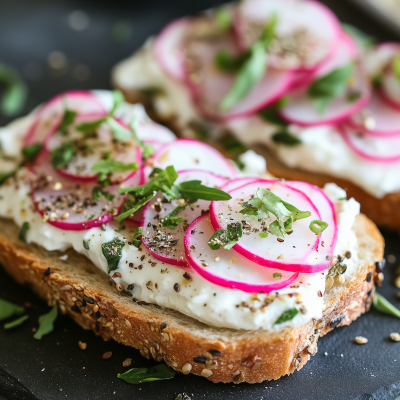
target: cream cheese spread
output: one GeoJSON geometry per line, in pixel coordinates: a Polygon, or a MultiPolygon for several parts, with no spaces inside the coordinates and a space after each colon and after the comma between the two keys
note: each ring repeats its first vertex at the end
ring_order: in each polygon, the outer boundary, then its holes
{"type": "MultiPolygon", "coordinates": [[[[20,227],[26,220],[31,224],[27,234],[27,242],[39,244],[49,251],[63,251],[70,248],[88,257],[98,268],[107,273],[107,261],[103,255],[101,245],[117,238],[125,241],[118,269],[110,273],[120,272],[121,277],[113,278],[116,283],[121,283],[126,290],[128,285],[135,284],[132,293],[133,297],[139,300],[174,309],[212,326],[249,330],[263,329],[276,330],[286,326],[299,326],[313,319],[321,319],[323,310],[323,295],[325,288],[325,272],[301,274],[292,285],[295,289],[289,287],[270,294],[253,294],[234,289],[224,288],[211,283],[192,271],[188,271],[191,277],[190,282],[183,276],[186,270],[162,262],[153,258],[142,245],[141,251],[127,242],[123,232],[117,232],[117,225],[108,224],[105,231],[100,228],[77,231],[68,231],[57,228],[45,222],[35,210],[29,194],[30,186],[26,178],[27,172],[23,167],[18,173],[16,180],[10,179],[0,186],[0,216],[13,219],[20,227]],[[273,325],[283,312],[296,306],[296,301],[301,297],[301,311],[292,319],[276,326],[273,325]],[[266,299],[271,299],[272,295],[273,299],[267,307],[263,307],[266,299]],[[88,244],[89,249],[84,249],[83,240],[88,244]],[[175,283],[179,285],[179,292],[174,289],[175,283]],[[298,296],[289,296],[295,292],[298,296]]],[[[358,267],[358,246],[357,239],[351,228],[359,211],[359,205],[354,199],[340,200],[345,196],[345,192],[333,184],[328,184],[324,190],[335,205],[338,224],[338,241],[334,254],[343,255],[349,250],[352,254],[351,260],[345,260],[348,267],[346,275],[358,267]]],[[[4,128],[0,128],[0,142],[2,150],[1,163],[6,162],[17,166],[22,145],[21,141],[32,116],[27,116],[16,121],[4,128]]],[[[128,121],[148,118],[142,106],[123,104],[116,114],[128,121]]],[[[257,166],[251,173],[261,173],[264,166],[256,154],[250,152],[245,155],[247,164],[257,166]]],[[[110,94],[106,92],[95,92],[108,108],[111,103],[110,94]]]]}

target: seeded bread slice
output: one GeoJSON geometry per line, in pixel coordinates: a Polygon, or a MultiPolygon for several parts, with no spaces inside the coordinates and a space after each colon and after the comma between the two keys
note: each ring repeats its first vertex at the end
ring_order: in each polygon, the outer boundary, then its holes
{"type": "Polygon", "coordinates": [[[131,298],[121,295],[110,285],[108,276],[102,272],[88,259],[72,250],[65,252],[49,252],[37,245],[30,245],[18,240],[19,228],[10,220],[0,219],[0,264],[20,283],[26,283],[51,305],[58,303],[62,313],[67,313],[85,329],[91,329],[106,340],[112,338],[129,346],[138,348],[144,357],[162,361],[185,374],[192,373],[206,377],[215,382],[238,382],[246,381],[252,383],[275,379],[300,369],[317,350],[317,339],[337,326],[348,325],[360,315],[369,309],[374,291],[374,282],[377,278],[375,262],[382,261],[384,242],[376,226],[364,216],[359,215],[352,229],[356,232],[360,245],[359,250],[360,264],[352,277],[342,284],[336,283],[326,293],[324,298],[325,306],[323,317],[320,321],[312,321],[297,328],[287,328],[272,333],[264,330],[250,331],[216,328],[199,322],[176,311],[145,303],[134,303],[131,298]],[[62,261],[59,257],[63,254],[68,254],[68,260],[62,261]],[[43,274],[50,267],[51,274],[43,274]],[[204,358],[194,362],[194,357],[204,358]]]}

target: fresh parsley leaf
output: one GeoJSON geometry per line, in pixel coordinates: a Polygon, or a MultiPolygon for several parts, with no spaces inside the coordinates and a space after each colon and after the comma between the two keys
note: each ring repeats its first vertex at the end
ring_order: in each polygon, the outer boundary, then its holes
{"type": "Polygon", "coordinates": [[[201,181],[197,180],[191,180],[193,181],[188,181],[175,185],[180,194],[180,197],[190,201],[190,202],[194,202],[200,199],[212,201],[223,201],[230,200],[232,197],[227,193],[219,189],[214,188],[205,186],[201,184],[201,181]]]}
{"type": "Polygon", "coordinates": [[[276,125],[285,126],[289,125],[287,121],[286,121],[280,116],[279,111],[289,102],[289,98],[288,96],[284,96],[272,104],[259,111],[258,114],[266,121],[276,125]]]}
{"type": "Polygon", "coordinates": [[[112,117],[108,117],[106,121],[109,127],[113,134],[114,138],[118,141],[123,142],[127,142],[133,138],[132,131],[119,123],[119,122],[112,117]]]}
{"type": "Polygon", "coordinates": [[[30,318],[27,316],[29,315],[25,315],[15,320],[8,323],[4,324],[4,329],[11,329],[16,327],[20,325],[25,321],[30,318]]]}
{"type": "Polygon", "coordinates": [[[350,24],[344,23],[342,23],[342,26],[347,33],[349,34],[356,40],[358,47],[363,48],[367,48],[372,46],[376,43],[376,39],[366,34],[354,26],[350,24]]]}
{"type": "Polygon", "coordinates": [[[221,50],[216,54],[214,62],[217,68],[223,72],[232,73],[239,71],[243,67],[244,63],[248,60],[251,54],[248,50],[238,55],[232,55],[225,50],[221,50]]]}
{"type": "Polygon", "coordinates": [[[216,250],[222,248],[229,250],[237,243],[242,236],[242,227],[241,223],[233,223],[228,225],[226,230],[217,229],[208,242],[209,247],[213,250],[216,250]]]}
{"type": "Polygon", "coordinates": [[[67,101],[65,97],[63,97],[63,101],[64,111],[63,117],[58,128],[58,130],[62,135],[66,136],[67,134],[67,129],[74,121],[76,117],[77,113],[77,112],[69,110],[67,105],[67,101]]]}
{"type": "Polygon", "coordinates": [[[277,219],[268,226],[268,229],[275,235],[279,237],[284,237],[286,232],[286,230],[282,221],[282,220],[277,219]]]}
{"type": "Polygon", "coordinates": [[[269,49],[268,48],[272,41],[275,35],[276,29],[278,22],[278,18],[276,13],[271,14],[271,18],[268,22],[263,30],[263,31],[259,40],[263,45],[265,49],[269,49]]]}
{"type": "Polygon", "coordinates": [[[172,229],[176,229],[176,228],[180,223],[185,221],[187,219],[183,217],[176,217],[179,213],[183,211],[191,205],[193,203],[186,203],[185,205],[177,207],[163,218],[160,225],[165,228],[172,229]]]}
{"type": "Polygon", "coordinates": [[[316,234],[320,234],[321,233],[328,227],[328,223],[318,220],[312,220],[309,227],[312,232],[316,234]],[[315,226],[316,224],[318,227],[318,228],[315,226]]]}
{"type": "Polygon", "coordinates": [[[139,248],[142,243],[143,242],[139,239],[136,239],[139,237],[143,235],[143,227],[138,227],[135,231],[133,235],[132,243],[133,243],[135,247],[139,248]]]}
{"type": "Polygon", "coordinates": [[[236,139],[232,137],[228,137],[221,140],[221,143],[228,152],[232,154],[245,152],[247,149],[247,147],[236,139]]]}
{"type": "Polygon", "coordinates": [[[5,173],[1,172],[0,173],[0,186],[9,178],[15,174],[16,170],[8,172],[5,173]]]}
{"type": "Polygon", "coordinates": [[[347,95],[347,98],[346,98],[349,103],[355,102],[356,101],[361,97],[361,93],[359,92],[352,92],[347,95]]]}
{"type": "Polygon", "coordinates": [[[273,276],[273,278],[281,278],[282,276],[282,274],[280,273],[274,273],[273,276]]]}
{"type": "Polygon", "coordinates": [[[30,223],[26,221],[22,224],[19,235],[19,239],[24,242],[26,242],[27,233],[30,228],[30,223]]]}
{"type": "Polygon", "coordinates": [[[170,188],[173,185],[178,177],[178,175],[173,166],[167,166],[165,170],[165,176],[168,182],[170,188]]]}
{"type": "Polygon", "coordinates": [[[124,96],[123,96],[122,92],[118,90],[114,90],[113,92],[112,90],[113,105],[111,110],[109,114],[112,115],[113,115],[116,110],[119,106],[125,102],[124,96]]]}
{"type": "Polygon", "coordinates": [[[155,193],[141,198],[137,201],[136,198],[128,197],[125,201],[121,210],[120,214],[113,218],[117,221],[122,222],[127,218],[132,217],[135,212],[143,206],[149,201],[156,195],[156,191],[155,193]]]}
{"type": "Polygon", "coordinates": [[[138,163],[136,162],[131,163],[127,164],[122,162],[110,159],[106,160],[101,160],[94,164],[91,169],[92,171],[107,175],[116,172],[121,172],[132,171],[137,170],[138,166],[138,163]]]}
{"type": "Polygon", "coordinates": [[[83,247],[87,250],[89,250],[89,243],[87,241],[83,240],[83,247]]]}
{"type": "Polygon", "coordinates": [[[232,16],[227,7],[218,7],[215,13],[216,21],[218,26],[222,31],[226,31],[230,29],[232,25],[232,16]]]}
{"type": "Polygon", "coordinates": [[[107,117],[103,117],[97,120],[85,123],[80,124],[76,126],[76,130],[83,133],[91,133],[96,131],[101,125],[103,123],[107,120],[107,117]]]}
{"type": "Polygon", "coordinates": [[[64,142],[59,146],[52,150],[50,157],[53,168],[58,169],[62,168],[68,164],[76,154],[76,150],[74,142],[64,142]]]}
{"type": "Polygon", "coordinates": [[[25,146],[22,150],[22,154],[25,160],[26,161],[30,164],[32,164],[36,157],[39,153],[41,150],[43,146],[41,143],[36,143],[29,145],[25,146]]]}
{"type": "Polygon", "coordinates": [[[4,320],[12,316],[16,316],[21,315],[25,311],[24,307],[20,306],[17,305],[2,299],[0,299],[0,321],[4,320]]]}
{"type": "Polygon", "coordinates": [[[150,368],[133,368],[121,374],[116,375],[118,378],[123,380],[128,383],[133,384],[137,384],[141,383],[174,378],[176,371],[168,366],[164,363],[162,363],[150,368]]]}
{"type": "Polygon", "coordinates": [[[245,170],[246,166],[246,165],[239,156],[239,157],[236,158],[235,161],[236,164],[239,169],[239,170],[243,172],[245,170]]]}
{"type": "Polygon", "coordinates": [[[264,231],[262,231],[259,233],[259,237],[262,238],[267,238],[268,236],[268,232],[264,231]]]}
{"type": "Polygon", "coordinates": [[[56,320],[58,313],[58,309],[56,304],[49,313],[40,316],[38,321],[39,323],[39,327],[35,334],[34,333],[34,338],[38,340],[42,339],[43,336],[48,334],[52,332],[54,328],[54,321],[56,320]]]}
{"type": "Polygon", "coordinates": [[[146,159],[154,155],[155,151],[154,147],[151,143],[147,143],[143,145],[142,150],[142,156],[145,160],[146,159]]]}
{"type": "Polygon", "coordinates": [[[275,143],[280,144],[291,147],[298,146],[296,145],[302,144],[302,141],[287,131],[281,131],[273,134],[271,138],[275,143]]]}
{"type": "Polygon", "coordinates": [[[283,312],[279,318],[278,318],[274,324],[275,325],[280,324],[287,321],[292,319],[298,314],[299,310],[297,308],[293,308],[283,312]]]}
{"type": "Polygon", "coordinates": [[[352,62],[343,67],[338,68],[323,76],[315,80],[310,86],[308,90],[308,96],[313,99],[314,105],[319,113],[323,113],[330,102],[336,97],[340,96],[345,93],[348,81],[354,71],[354,66],[352,62]]]}
{"type": "Polygon", "coordinates": [[[384,313],[400,318],[400,310],[398,309],[393,305],[386,299],[381,295],[379,293],[375,293],[373,300],[373,304],[376,309],[381,312],[384,313]]]}
{"type": "Polygon", "coordinates": [[[126,243],[117,238],[114,238],[112,241],[104,243],[101,246],[103,254],[107,261],[108,267],[108,273],[117,269],[120,260],[122,256],[122,250],[126,243]]]}
{"type": "Polygon", "coordinates": [[[95,215],[96,214],[93,214],[87,218],[87,221],[90,221],[94,219],[95,215]]]}
{"type": "Polygon", "coordinates": [[[220,109],[224,111],[230,110],[232,108],[239,102],[248,95],[252,89],[262,78],[266,69],[266,55],[264,45],[260,42],[256,42],[251,48],[249,57],[240,69],[235,77],[233,85],[223,99],[220,105],[220,109]]]}
{"type": "Polygon", "coordinates": [[[94,201],[99,200],[99,199],[104,197],[106,200],[111,201],[113,200],[115,196],[109,192],[107,191],[103,191],[101,187],[97,186],[94,186],[92,190],[92,200],[94,201]]]}
{"type": "Polygon", "coordinates": [[[12,116],[18,113],[23,109],[25,102],[27,98],[28,90],[26,85],[19,75],[15,70],[10,67],[0,63],[0,83],[4,89],[3,94],[0,101],[0,109],[2,114],[6,116],[12,116]]]}

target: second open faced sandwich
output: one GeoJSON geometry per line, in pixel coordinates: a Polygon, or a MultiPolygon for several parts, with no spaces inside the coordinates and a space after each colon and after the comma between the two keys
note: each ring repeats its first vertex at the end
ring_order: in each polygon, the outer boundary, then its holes
{"type": "Polygon", "coordinates": [[[395,229],[400,227],[400,146],[400,45],[393,43],[373,45],[351,27],[343,28],[334,14],[319,2],[307,0],[244,0],[194,16],[173,21],[132,56],[115,67],[113,77],[114,85],[122,90],[129,101],[147,100],[158,119],[168,122],[183,136],[192,137],[200,133],[215,141],[227,134],[235,135],[241,142],[253,147],[261,143],[268,147],[266,155],[270,172],[279,177],[308,181],[321,187],[333,180],[360,201],[364,212],[378,224],[395,229]]]}
{"type": "Polygon", "coordinates": [[[359,212],[359,204],[335,184],[326,185],[323,189],[301,181],[280,181],[267,174],[244,176],[214,148],[196,140],[176,139],[173,133],[149,120],[142,106],[126,104],[119,93],[98,91],[65,93],[52,99],[29,114],[0,130],[1,153],[0,220],[0,262],[19,283],[27,283],[52,305],[98,335],[138,348],[143,356],[165,362],[172,368],[185,374],[194,373],[216,382],[258,382],[279,377],[301,368],[317,350],[318,338],[336,327],[348,324],[369,309],[382,266],[383,240],[375,225],[359,212]]]}

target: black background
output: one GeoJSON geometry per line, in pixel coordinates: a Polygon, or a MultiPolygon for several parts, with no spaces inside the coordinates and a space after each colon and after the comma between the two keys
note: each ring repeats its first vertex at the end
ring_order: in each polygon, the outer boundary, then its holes
{"type": "MultiPolygon", "coordinates": [[[[29,310],[30,320],[24,325],[12,331],[4,331],[0,326],[0,392],[10,399],[162,399],[173,400],[178,393],[187,392],[192,399],[221,399],[326,400],[358,400],[377,399],[394,400],[400,393],[400,343],[394,343],[389,338],[390,332],[400,332],[400,320],[380,314],[373,310],[347,328],[339,328],[319,341],[319,351],[301,371],[278,381],[252,385],[214,384],[200,377],[178,375],[172,380],[130,386],[116,378],[117,373],[123,372],[122,361],[129,357],[133,358],[133,367],[149,366],[155,364],[141,357],[138,351],[113,342],[105,342],[90,332],[83,330],[66,317],[58,318],[54,332],[39,341],[33,339],[31,329],[37,325],[37,318],[49,308],[28,289],[18,286],[0,269],[0,297],[22,304],[29,300],[34,307],[29,310]],[[353,340],[358,334],[368,337],[369,343],[363,346],[356,345],[353,340]],[[101,360],[102,353],[112,350],[113,356],[108,360],[101,360]],[[86,352],[79,349],[78,340],[89,343],[86,352]]],[[[150,35],[157,33],[166,22],[179,16],[196,12],[222,2],[210,0],[184,0],[100,1],[9,0],[0,2],[0,61],[16,68],[27,81],[30,91],[24,113],[61,91],[73,89],[110,88],[110,69],[120,60],[131,54],[150,35]],[[90,16],[89,27],[82,31],[73,31],[68,24],[68,15],[75,10],[83,10],[90,16]],[[56,74],[48,66],[47,58],[52,51],[60,51],[66,55],[67,66],[63,72],[56,74]],[[125,41],[117,41],[112,33],[116,24],[130,26],[131,34],[125,41]],[[82,82],[74,77],[74,67],[82,64],[90,68],[90,77],[82,82]]],[[[344,0],[326,1],[344,22],[349,22],[382,40],[397,40],[396,34],[344,0]]],[[[383,287],[379,291],[395,304],[400,306],[393,283],[398,263],[388,264],[383,287]]],[[[384,231],[387,247],[386,253],[400,258],[399,238],[397,234],[384,231]]],[[[0,117],[0,124],[6,124],[11,118],[0,117]]]]}

